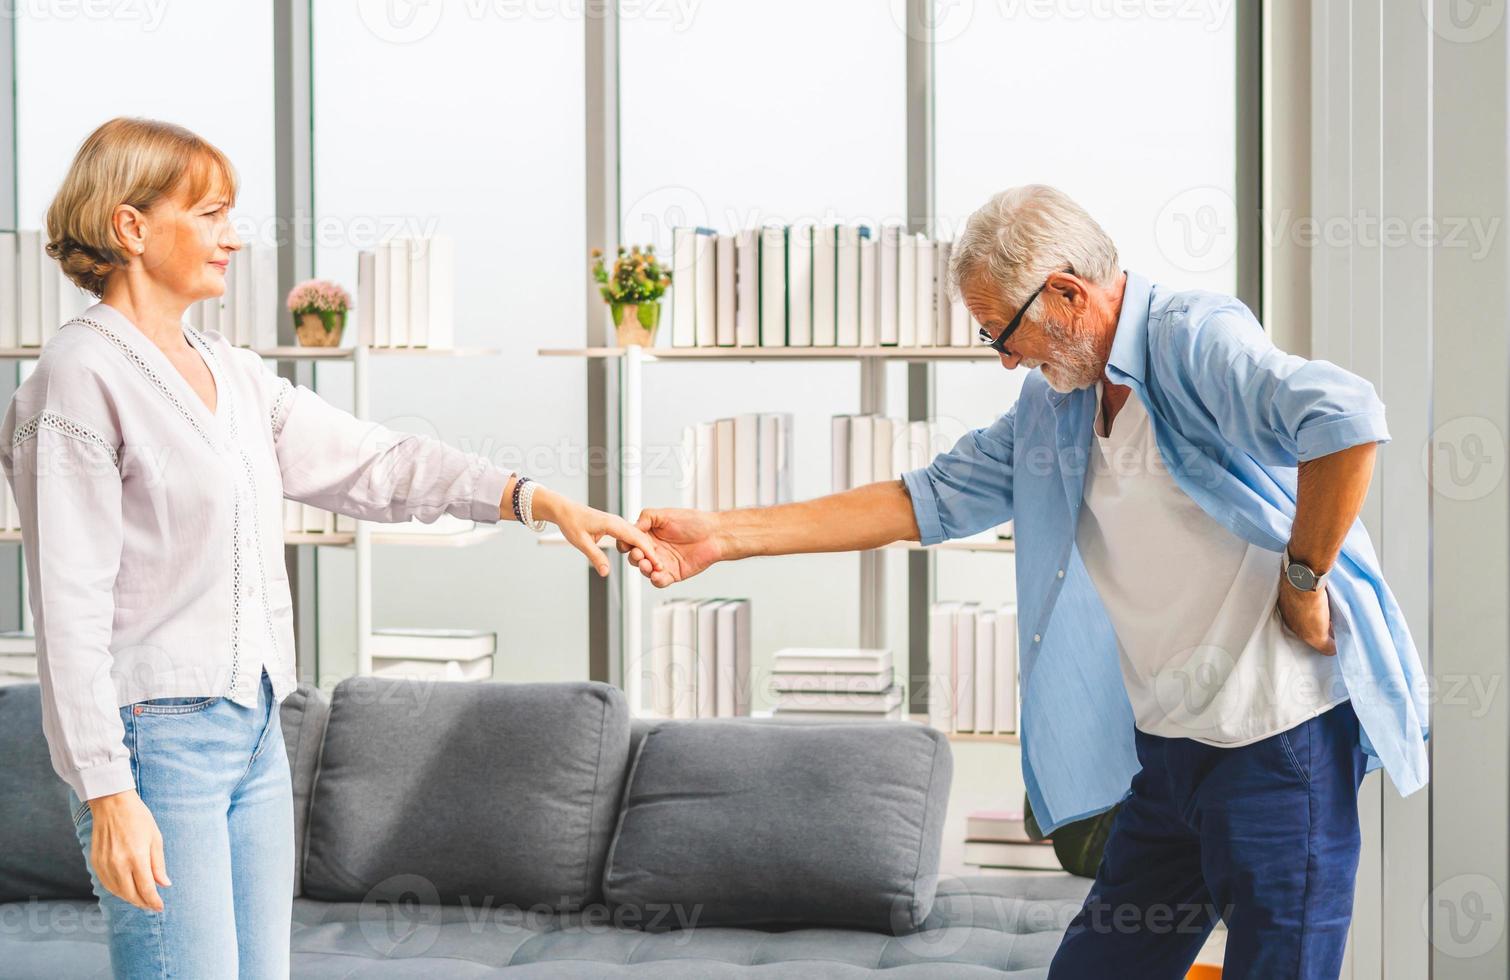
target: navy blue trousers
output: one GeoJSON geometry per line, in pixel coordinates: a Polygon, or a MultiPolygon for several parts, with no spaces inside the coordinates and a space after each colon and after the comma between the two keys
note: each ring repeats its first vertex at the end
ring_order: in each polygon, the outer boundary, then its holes
{"type": "Polygon", "coordinates": [[[1178,980],[1184,976],[1219,918],[1228,929],[1223,980],[1338,977],[1351,917],[1360,843],[1357,795],[1366,770],[1357,717],[1348,700],[1290,729],[1238,748],[1218,748],[1187,738],[1167,738],[1136,732],[1136,748],[1141,767],[1115,820],[1096,877],[1083,907],[1069,925],[1049,969],[1050,980],[1117,977],[1178,980]]]}

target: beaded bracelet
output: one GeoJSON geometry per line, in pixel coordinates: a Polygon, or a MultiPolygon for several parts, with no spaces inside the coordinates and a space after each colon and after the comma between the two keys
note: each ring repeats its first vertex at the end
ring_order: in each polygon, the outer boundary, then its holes
{"type": "Polygon", "coordinates": [[[512,507],[515,517],[519,522],[524,523],[524,519],[521,515],[520,506],[520,502],[521,492],[526,483],[530,482],[530,478],[520,475],[516,481],[512,493],[512,507]]]}
{"type": "Polygon", "coordinates": [[[532,510],[532,501],[539,484],[534,481],[521,477],[520,484],[529,483],[521,490],[516,484],[516,491],[518,495],[516,508],[520,521],[536,533],[545,531],[546,524],[545,520],[534,520],[532,510]]]}

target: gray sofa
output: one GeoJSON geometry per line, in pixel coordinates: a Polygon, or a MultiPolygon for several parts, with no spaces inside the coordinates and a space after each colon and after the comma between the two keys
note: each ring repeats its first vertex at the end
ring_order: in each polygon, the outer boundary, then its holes
{"type": "MultiPolygon", "coordinates": [[[[835,725],[744,719],[631,723],[622,693],[606,684],[431,683],[357,678],[340,683],[329,697],[306,685],[282,704],[281,719],[293,776],[298,847],[291,972],[297,977],[721,978],[726,977],[854,978],[880,973],[889,979],[1044,977],[1062,930],[1084,899],[1089,881],[1066,876],[950,876],[936,873],[953,763],[948,740],[922,725],[883,722],[835,725]]],[[[51,770],[41,731],[38,686],[0,687],[0,976],[55,979],[110,976],[103,921],[69,821],[66,788],[51,770]]]]}

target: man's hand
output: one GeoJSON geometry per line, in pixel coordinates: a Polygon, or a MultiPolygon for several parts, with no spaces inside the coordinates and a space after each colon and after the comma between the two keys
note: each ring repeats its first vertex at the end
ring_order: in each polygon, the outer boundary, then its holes
{"type": "Polygon", "coordinates": [[[1309,592],[1296,589],[1282,576],[1279,588],[1278,605],[1282,619],[1287,628],[1300,639],[1317,651],[1326,655],[1335,655],[1336,649],[1331,623],[1330,608],[1325,586],[1309,592]]]}
{"type": "Polygon", "coordinates": [[[618,549],[658,588],[664,588],[675,582],[685,581],[723,558],[723,548],[718,532],[720,515],[696,510],[644,510],[636,523],[638,529],[651,535],[656,541],[661,568],[656,570],[642,548],[620,539],[618,549]]]}

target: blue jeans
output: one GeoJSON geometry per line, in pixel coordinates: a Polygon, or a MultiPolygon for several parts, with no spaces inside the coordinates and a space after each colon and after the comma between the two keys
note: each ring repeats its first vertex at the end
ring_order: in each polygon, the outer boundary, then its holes
{"type": "Polygon", "coordinates": [[[1227,980],[1246,978],[1335,978],[1339,975],[1351,915],[1361,840],[1356,800],[1367,762],[1359,742],[1359,722],[1348,700],[1284,732],[1235,748],[1218,748],[1187,738],[1167,738],[1136,732],[1136,747],[1141,767],[1114,822],[1090,894],[1067,929],[1049,970],[1052,980],[1109,977],[1182,979],[1219,917],[1228,928],[1223,976],[1227,980]]]}
{"type": "Polygon", "coordinates": [[[164,911],[146,911],[103,889],[90,859],[93,814],[70,788],[69,798],[77,834],[108,926],[112,971],[116,978],[200,977],[287,978],[289,973],[294,856],[293,810],[290,771],[270,679],[264,669],[257,708],[251,710],[223,697],[177,697],[153,699],[119,707],[137,791],[162,835],[165,867],[172,886],[157,885],[164,911]]]}

